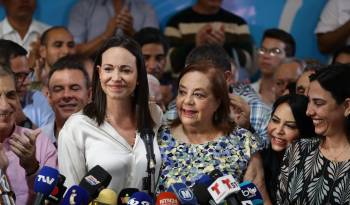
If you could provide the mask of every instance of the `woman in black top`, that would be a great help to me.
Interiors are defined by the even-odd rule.
[[[306,96],[294,94],[291,94],[282,96],[275,101],[272,112],[270,121],[268,125],[268,132],[271,142],[268,148],[262,151],[263,165],[264,167],[265,183],[270,199],[265,199],[266,203],[276,204],[276,193],[281,164],[283,156],[288,145],[300,137],[311,137],[315,135],[312,120],[306,114],[308,100]]]

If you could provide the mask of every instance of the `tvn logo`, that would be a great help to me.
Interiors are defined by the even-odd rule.
[[[87,176],[86,175],[85,179],[89,184],[94,186],[101,183],[99,182],[101,181],[99,181],[94,177],[91,175]]]
[[[192,200],[194,196],[192,192],[192,191],[187,188],[183,188],[179,190],[179,195],[182,199],[187,200]]]
[[[54,183],[55,179],[50,177],[51,176],[38,175],[37,177],[37,181],[40,182],[41,182],[51,185]]]

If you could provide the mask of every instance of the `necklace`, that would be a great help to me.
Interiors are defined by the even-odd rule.
[[[329,160],[337,162],[339,161],[339,157],[340,159],[347,150],[348,152],[348,150],[350,146],[348,143],[347,146],[344,147],[342,151],[336,154],[331,153],[329,148],[325,147],[324,143],[322,143],[321,147],[321,151],[322,149],[325,156],[326,155]],[[347,158],[349,158],[348,156]],[[342,159],[341,161],[343,161]]]

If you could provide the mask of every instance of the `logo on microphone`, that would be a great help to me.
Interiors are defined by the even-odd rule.
[[[72,194],[70,195],[69,202],[71,205],[75,205],[76,203],[75,199],[77,195],[76,192],[76,190],[72,190]]]
[[[179,195],[182,199],[187,200],[191,200],[193,199],[193,195],[192,191],[187,188],[181,188],[179,191]]]
[[[94,176],[90,175],[89,175],[85,177],[85,179],[90,185],[94,186],[101,183],[101,182],[97,180]]]
[[[241,193],[242,193],[244,197],[251,198],[256,196],[257,189],[255,188],[257,187],[252,188],[248,187],[247,189],[241,189]]]
[[[142,201],[140,202],[135,199],[137,198],[132,198],[128,201],[128,205],[152,205],[147,201]]]
[[[38,175],[37,177],[37,181],[40,182],[40,181],[47,184],[52,185],[52,183],[56,180],[53,178],[48,177],[50,176]]]

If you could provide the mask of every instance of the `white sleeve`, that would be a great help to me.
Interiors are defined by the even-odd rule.
[[[69,119],[65,124],[59,134],[58,141],[58,155],[59,169],[60,173],[64,175],[66,179],[65,185],[69,188],[74,185],[79,184],[81,180],[85,175],[87,173],[85,156],[84,151],[84,146],[82,132],[80,131],[82,127],[81,123],[78,123],[71,119]]]
[[[338,0],[328,0],[328,1],[323,10],[319,20],[318,24],[316,28],[315,33],[323,33],[335,30],[337,28],[342,25],[339,25],[340,11],[338,7]]]

